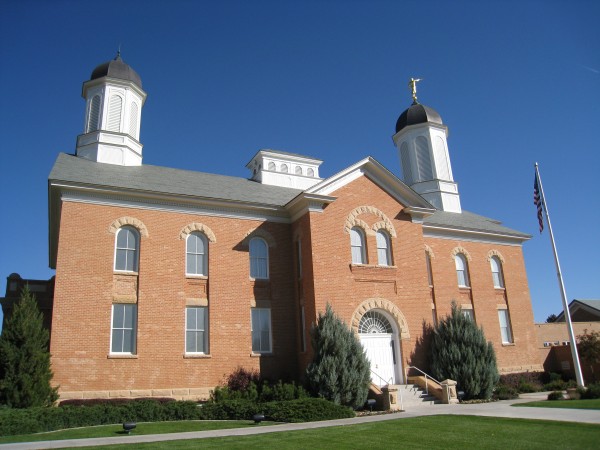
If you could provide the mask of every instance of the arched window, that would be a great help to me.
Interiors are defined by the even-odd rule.
[[[281,167],[280,171],[283,173],[288,173],[288,166],[286,164],[282,164]]]
[[[462,254],[458,253],[455,257],[455,263],[458,282],[458,285],[462,287],[470,287],[469,280],[468,267],[466,257]]]
[[[494,287],[499,288],[504,288],[504,282],[502,270],[502,265],[500,259],[496,256],[492,256],[490,260],[491,270],[493,279]]]
[[[88,126],[87,133],[92,132],[98,130],[99,125],[100,107],[100,95],[95,95],[92,99],[90,105],[89,115],[88,122]]]
[[[268,170],[270,171],[274,171],[276,170],[276,166],[274,162],[269,162],[268,166]]]
[[[204,276],[208,275],[208,246],[206,237],[201,232],[193,232],[188,235],[186,242],[186,274],[191,275],[200,275]]]
[[[308,176],[313,177],[314,177],[314,170],[312,168],[308,168],[307,173]]]
[[[359,334],[391,334],[393,331],[392,327],[388,319],[380,313],[376,311],[370,310],[365,313],[359,321],[358,330]]]
[[[135,228],[128,226],[124,226],[118,230],[116,237],[115,263],[114,268],[119,271],[138,272],[139,245],[139,233]]]
[[[364,233],[361,228],[357,227],[353,227],[350,231],[351,242],[352,264],[366,264],[367,259],[366,257],[365,238]]]
[[[266,241],[261,238],[252,238],[249,243],[250,265],[250,277],[257,279],[268,279],[268,247]]]
[[[295,169],[295,174],[299,175],[303,175],[303,172],[302,167],[298,166],[296,166]]]
[[[377,247],[378,257],[378,264],[381,266],[388,266],[392,265],[391,256],[390,245],[390,241],[389,236],[386,231],[382,230],[378,230],[376,234]]]
[[[121,119],[122,109],[122,99],[119,95],[114,95],[110,97],[109,105],[107,127],[107,131],[120,132]]]

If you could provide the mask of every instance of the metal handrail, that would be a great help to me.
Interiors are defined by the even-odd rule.
[[[425,378],[426,382],[425,383],[426,393],[428,396],[428,385],[427,380],[430,379],[439,385],[441,389],[442,386],[440,382],[422,370],[415,366],[408,366],[405,370],[405,378],[407,383],[408,381],[408,373],[410,369],[415,369],[419,372],[425,376]]]
[[[378,374],[371,369],[371,373],[376,376],[380,380],[384,382],[384,384],[388,384],[388,385],[393,383],[393,379],[391,376],[389,380],[386,380]]]

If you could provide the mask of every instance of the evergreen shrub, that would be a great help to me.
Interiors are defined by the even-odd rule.
[[[517,389],[509,385],[503,384],[498,384],[494,389],[492,397],[497,400],[504,400],[515,399],[519,397],[519,393]]]
[[[465,400],[477,398],[484,399],[489,399],[499,378],[494,350],[491,342],[487,342],[482,329],[477,327],[473,320],[464,316],[453,301],[451,314],[439,322],[434,329],[430,349],[430,366],[433,376],[439,380],[450,379],[457,381],[457,389],[465,392]]]
[[[57,388],[51,387],[50,382],[53,376],[50,365],[50,354],[48,349],[49,331],[43,327],[43,315],[39,310],[34,296],[26,286],[15,304],[11,318],[7,321],[0,337],[0,403],[13,408],[26,408],[34,406],[50,406],[58,399]]]
[[[555,400],[561,400],[564,398],[563,393],[562,391],[554,391],[549,393],[547,399],[552,401]]]
[[[585,388],[578,388],[578,392],[580,393],[580,398],[583,399],[596,399],[600,398],[600,383],[593,383],[595,384],[590,384]]]
[[[319,397],[332,401],[337,404],[351,407],[356,409],[363,406],[367,397],[370,380],[370,364],[357,337],[333,311],[331,306],[327,304],[325,314],[319,314],[317,324],[311,328],[311,340],[314,353],[313,361],[309,365],[306,372],[307,383],[310,391],[314,396]]]

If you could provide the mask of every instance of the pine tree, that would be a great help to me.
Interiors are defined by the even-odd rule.
[[[0,404],[5,404],[14,408],[25,408],[35,406],[45,406],[52,405],[57,398],[57,388],[52,388],[50,382],[52,375],[50,367],[50,355],[48,349],[49,335],[48,330],[43,327],[43,315],[38,309],[36,299],[26,286],[22,292],[20,298],[15,304],[11,317],[5,324],[5,328],[0,336]]]
[[[367,397],[370,380],[370,365],[360,342],[357,337],[333,311],[328,303],[325,314],[319,314],[318,322],[311,330],[312,344],[314,355],[313,362],[307,367],[307,379],[310,391],[314,394],[339,404],[357,408],[363,406]]]
[[[494,387],[499,378],[494,350],[491,342],[486,342],[485,336],[482,329],[477,327],[473,320],[463,315],[453,301],[451,314],[440,321],[434,329],[430,351],[430,368],[434,377],[440,380],[451,379],[456,381],[458,389],[464,391],[466,399],[475,398],[490,398]]]

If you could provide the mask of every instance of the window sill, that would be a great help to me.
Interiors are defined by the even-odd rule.
[[[269,357],[273,356],[273,353],[271,352],[266,352],[262,353],[252,352],[250,355],[250,357]]]
[[[186,279],[192,279],[197,280],[208,279],[208,277],[207,275],[203,275],[189,274],[186,273],[185,275]]]
[[[513,343],[507,343],[503,342],[502,345],[504,347],[508,347],[515,346],[515,345],[514,341]]]
[[[459,290],[459,291],[463,291],[466,292],[471,291],[471,287],[469,286],[458,286]]]
[[[498,292],[505,292],[505,288],[504,287],[500,287],[494,286],[495,291]]]
[[[212,355],[210,354],[198,353],[184,353],[183,358],[186,359],[211,359],[212,357]]]
[[[127,271],[113,270],[113,274],[117,275],[132,276],[138,276],[139,274],[139,272],[135,271]]]
[[[136,354],[124,354],[126,353],[121,354],[117,353],[110,353],[107,355],[107,359],[138,359],[138,355]]]

